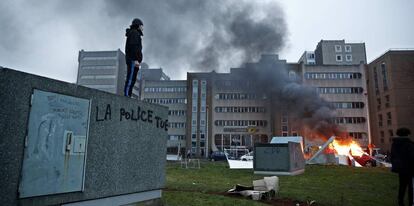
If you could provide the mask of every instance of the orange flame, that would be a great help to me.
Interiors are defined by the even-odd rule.
[[[336,138],[331,144],[334,149],[338,155],[347,155],[351,154],[352,156],[356,156],[360,157],[365,154],[363,150],[358,143],[351,139],[350,138],[346,139],[338,139]]]

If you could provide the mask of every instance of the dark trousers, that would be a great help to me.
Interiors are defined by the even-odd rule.
[[[408,195],[409,201],[408,199],[409,206],[412,206],[413,202],[413,187],[412,176],[408,174],[405,174],[399,173],[399,185],[398,202],[399,206],[403,206],[404,204],[404,198],[407,186],[408,188]]]
[[[127,73],[124,90],[124,96],[131,97],[134,85],[136,81],[137,75],[139,69],[139,65],[135,65],[135,62],[131,60],[129,61],[127,61]]]

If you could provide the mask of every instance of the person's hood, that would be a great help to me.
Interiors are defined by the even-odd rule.
[[[138,32],[140,36],[144,36],[143,35],[142,31],[138,30],[139,29],[127,28],[126,31],[125,36],[127,37],[134,32]]]

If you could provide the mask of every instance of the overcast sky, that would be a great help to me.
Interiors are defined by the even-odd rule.
[[[344,39],[348,42],[366,42],[368,63],[390,48],[414,48],[414,0],[305,0],[273,1],[269,0],[255,1],[224,0],[220,1],[208,0],[151,0],[146,1],[112,0],[46,0],[40,1],[18,0],[1,0],[0,5],[0,66],[6,67],[69,82],[76,82],[79,50],[83,49],[87,51],[124,49],[125,31],[134,17],[140,17],[144,22],[144,61],[152,67],[162,67],[165,73],[175,79],[185,79],[187,71],[209,71],[213,69],[220,72],[226,72],[231,67],[237,67],[246,61],[256,60],[261,53],[277,53],[289,62],[296,62],[305,50],[314,50],[320,40]]]

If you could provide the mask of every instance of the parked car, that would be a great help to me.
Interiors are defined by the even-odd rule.
[[[209,158],[210,158],[211,161],[220,161],[227,160],[225,153],[221,151],[215,151],[211,153]]]
[[[244,161],[252,161],[253,159],[253,153],[254,155],[253,151],[250,152],[240,157],[241,160]]]

